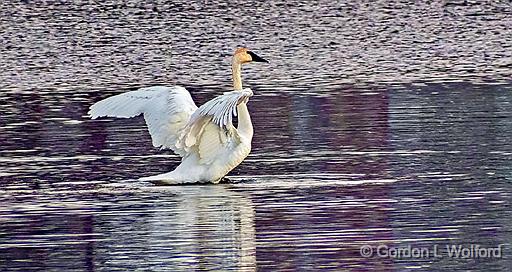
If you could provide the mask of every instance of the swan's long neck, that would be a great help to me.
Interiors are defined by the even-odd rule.
[[[241,63],[237,57],[235,57],[233,58],[232,67],[232,72],[233,80],[234,90],[242,90],[241,68]]]
[[[243,136],[251,142],[253,135],[253,128],[250,115],[245,101],[237,105],[238,125],[237,129],[239,134]],[[242,89],[241,68],[242,64],[240,60],[235,56],[232,63],[232,71],[234,90],[237,91],[241,91]]]
[[[253,135],[253,128],[250,115],[247,107],[246,102],[242,102],[237,106],[238,120],[238,125],[237,129],[239,134],[245,137],[250,141],[252,139]]]

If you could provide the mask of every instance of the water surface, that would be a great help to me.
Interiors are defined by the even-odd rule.
[[[198,3],[111,3],[78,5],[56,2],[42,4],[10,1],[0,4],[0,222],[0,271],[211,271],[319,271],[508,271],[511,265],[512,98],[512,20],[510,3],[465,4],[454,1],[423,3],[373,3],[335,4],[328,2],[223,3],[215,0]],[[231,184],[163,187],[136,181],[138,177],[170,171],[180,162],[174,153],[153,148],[142,118],[89,120],[86,115],[89,106],[104,97],[147,86],[161,84],[186,86],[198,105],[231,88],[229,58],[235,47],[245,45],[272,62],[268,65],[247,65],[244,69],[244,85],[256,92],[249,105],[255,129],[252,154],[230,174]],[[503,258],[458,259],[449,257],[405,258],[362,257],[359,250],[362,245],[439,248],[448,244],[504,246]]]

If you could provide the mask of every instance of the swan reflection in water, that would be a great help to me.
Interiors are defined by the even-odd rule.
[[[256,263],[254,209],[251,200],[240,193],[227,190],[224,186],[181,186],[175,187],[160,186],[156,187],[141,187],[151,191],[158,200],[147,207],[128,207],[128,214],[139,214],[128,221],[126,217],[120,217],[118,221],[114,213],[123,211],[112,211],[114,214],[105,216],[99,215],[100,227],[108,238],[104,241],[100,241],[96,259],[101,259],[109,263],[109,267],[146,268],[152,264],[157,264],[165,270],[196,269],[246,271],[255,271]],[[127,260],[131,252],[137,259]],[[136,212],[130,209],[141,209]],[[154,190],[164,192],[161,194]],[[136,233],[136,236],[129,235]]]

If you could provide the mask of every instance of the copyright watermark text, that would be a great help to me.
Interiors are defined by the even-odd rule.
[[[457,244],[435,245],[428,247],[415,247],[411,245],[401,246],[391,246],[383,244],[377,245],[362,245],[359,250],[360,256],[368,258],[373,257],[399,259],[418,259],[441,258],[469,259],[486,258],[503,258],[504,243],[494,247],[483,246],[478,244],[455,245]]]

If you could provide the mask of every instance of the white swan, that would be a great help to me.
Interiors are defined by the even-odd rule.
[[[174,184],[200,182],[208,182],[217,183],[227,174],[244,160],[250,154],[253,129],[249,112],[246,104],[253,93],[249,88],[242,89],[241,74],[241,64],[252,62],[268,62],[245,48],[240,48],[235,51],[232,62],[232,68],[234,91],[228,92],[209,101],[199,108],[194,103],[189,93],[185,88],[178,86],[169,87],[159,86],[144,88],[110,97],[100,101],[91,106],[88,114],[94,119],[102,116],[128,118],[143,114],[154,146],[164,148],[169,148],[182,157],[181,164],[172,172],[138,179],[145,181],[152,181],[165,184]],[[232,122],[232,116],[238,116],[238,125],[236,129]]]

